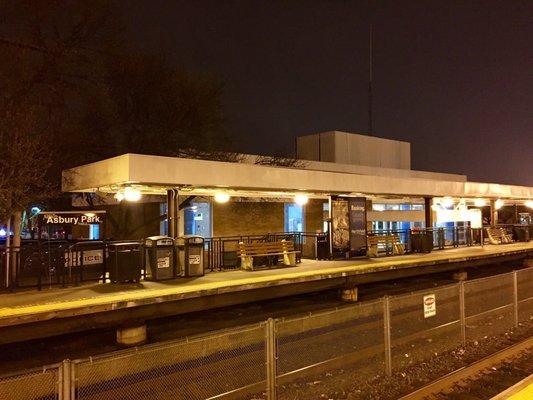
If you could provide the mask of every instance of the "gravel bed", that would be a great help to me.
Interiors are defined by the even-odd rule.
[[[360,365],[344,369],[330,371],[326,373],[278,386],[279,398],[284,400],[317,399],[343,399],[394,400],[442,376],[459,368],[470,364],[482,358],[531,336],[533,332],[533,320],[530,320],[500,335],[487,336],[479,340],[467,343],[466,347],[461,347],[433,355],[425,361],[408,367],[400,371],[394,371],[392,377],[388,377],[381,373],[372,375],[367,369],[369,365]]]

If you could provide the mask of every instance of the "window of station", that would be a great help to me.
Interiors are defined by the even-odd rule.
[[[165,218],[160,221],[160,235],[168,235],[168,218]],[[167,215],[167,203],[160,203],[160,215]]]
[[[198,235],[204,237],[211,237],[211,204],[205,200],[200,202],[192,202],[190,206],[184,209],[184,235]]]
[[[284,210],[284,230],[287,232],[304,232],[304,207],[299,205],[290,203],[286,203]]]

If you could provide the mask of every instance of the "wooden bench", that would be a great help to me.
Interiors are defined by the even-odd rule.
[[[501,244],[512,243],[513,241],[512,235],[507,232],[504,228],[500,227],[492,228],[494,227],[488,227],[490,228],[486,228],[487,236],[490,244]]]
[[[296,266],[296,256],[299,252],[294,249],[294,243],[290,241],[281,240],[283,241],[267,242],[258,242],[248,243],[240,242],[238,245],[238,253],[241,260],[241,269],[248,270],[254,270],[254,257],[267,257],[267,266],[272,267],[274,258],[277,261],[278,256],[283,256],[283,264],[287,266]]]
[[[404,244],[401,243],[399,236],[395,235],[377,235],[375,236],[368,236],[367,239],[368,250],[367,255],[370,257],[378,257],[379,248],[380,244],[384,246],[388,255],[388,246],[390,245],[392,248],[392,255],[401,255],[405,253],[405,249]]]

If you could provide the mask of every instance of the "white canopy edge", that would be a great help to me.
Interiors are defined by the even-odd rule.
[[[270,166],[157,156],[133,154],[123,155],[63,171],[63,192],[113,192],[125,185],[139,185],[143,187],[176,188],[187,186],[194,188],[224,188],[236,190],[273,192],[280,191],[301,191],[313,193],[342,194],[365,194],[407,196],[428,196],[477,197],[527,200],[533,198],[533,188],[529,187],[491,183],[484,183],[393,177]]]

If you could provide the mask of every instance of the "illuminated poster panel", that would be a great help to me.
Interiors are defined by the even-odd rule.
[[[331,203],[332,205],[331,215],[332,219],[332,244],[333,256],[336,258],[344,258],[352,256],[362,256],[366,255],[366,197],[350,198],[332,197]]]
[[[367,251],[367,229],[366,206],[366,198],[362,197],[358,197],[356,198],[349,198],[349,218],[350,240],[350,256],[365,256]]]

